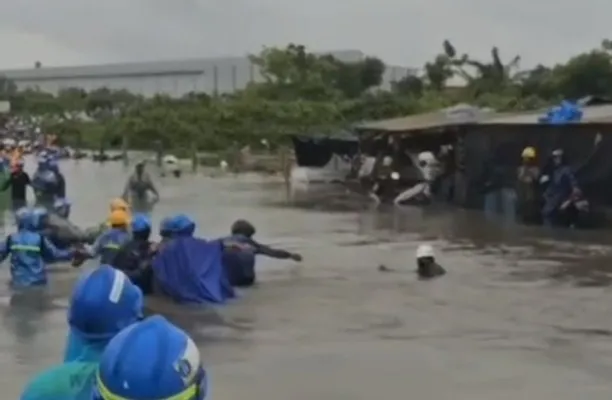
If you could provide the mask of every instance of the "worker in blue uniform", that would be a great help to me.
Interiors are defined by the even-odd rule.
[[[100,235],[93,245],[87,249],[87,255],[91,258],[100,257],[100,264],[111,264],[121,247],[131,239],[131,235],[129,231],[129,225],[130,217],[124,210],[114,210],[109,217],[109,221],[110,229]]]
[[[72,249],[59,250],[52,243],[39,233],[40,226],[38,216],[30,210],[22,209],[16,213],[18,228],[17,232],[10,234],[0,246],[0,262],[10,256],[11,272],[11,284],[16,287],[25,287],[43,285],[47,283],[46,263],[71,260],[76,252]]]

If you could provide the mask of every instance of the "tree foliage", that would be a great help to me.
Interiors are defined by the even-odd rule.
[[[132,147],[147,148],[157,139],[172,149],[223,149],[236,144],[257,146],[264,138],[273,145],[287,139],[287,134],[325,133],[348,127],[357,122],[394,117],[437,109],[461,102],[491,107],[500,110],[520,110],[538,108],[558,101],[563,98],[577,98],[587,95],[612,97],[612,41],[605,39],[599,47],[573,57],[564,64],[549,66],[540,65],[530,70],[520,70],[520,57],[504,58],[500,49],[493,47],[488,59],[478,59],[461,52],[448,40],[442,44],[439,54],[423,66],[420,74],[406,76],[393,83],[388,90],[381,88],[386,65],[379,58],[367,57],[355,62],[344,62],[332,56],[313,53],[302,45],[290,44],[284,48],[267,48],[250,59],[259,68],[263,79],[235,93],[217,95],[190,93],[179,99],[160,96],[149,99],[121,90],[100,89],[89,92],[76,88],[62,90],[56,96],[32,90],[19,91],[13,82],[0,76],[0,100],[10,100],[15,113],[43,116],[45,125],[66,140],[92,147],[118,145],[125,136]]]

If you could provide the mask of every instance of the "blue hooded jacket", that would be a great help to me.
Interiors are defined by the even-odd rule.
[[[21,210],[17,215],[18,231],[8,236],[4,242],[0,244],[0,262],[10,256],[11,270],[11,284],[16,287],[25,287],[37,285],[43,285],[47,283],[46,262],[69,261],[75,253],[71,250],[59,250],[48,240],[41,235],[38,231],[40,228],[39,219],[37,215],[30,211]]]
[[[136,322],[142,317],[143,309],[143,295],[141,290],[135,285],[131,283],[129,278],[122,272],[108,265],[101,265],[93,271],[84,274],[76,284],[71,299],[68,314],[68,322],[70,329],[65,352],[64,361],[97,362],[108,342],[122,329]]]
[[[111,264],[120,248],[131,240],[131,234],[123,229],[112,228],[101,234],[92,246],[89,252],[91,257],[95,257],[100,256],[100,264]]]

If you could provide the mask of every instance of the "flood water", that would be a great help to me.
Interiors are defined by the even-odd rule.
[[[154,221],[173,212],[186,212],[197,218],[201,237],[223,236],[236,218],[249,218],[257,227],[260,241],[299,252],[305,257],[302,264],[260,258],[259,287],[241,293],[241,299],[232,304],[214,309],[184,309],[159,301],[149,303],[148,308],[164,314],[190,332],[197,341],[211,376],[212,399],[311,400],[354,400],[397,397],[444,400],[565,399],[608,399],[612,393],[612,294],[608,288],[612,268],[608,235],[578,232],[547,233],[540,229],[495,226],[487,223],[476,213],[442,210],[348,210],[344,207],[292,207],[283,203],[285,192],[282,185],[257,176],[215,178],[202,175],[159,180],[162,200],[153,212]],[[11,297],[7,289],[0,301],[0,380],[6,399],[18,397],[21,387],[31,374],[60,360],[66,331],[66,300],[77,271],[57,265],[45,297],[30,294]],[[73,221],[83,225],[94,224],[105,216],[109,199],[120,194],[127,174],[120,164],[98,165],[68,161],[62,165],[73,202]],[[414,249],[423,240],[434,244],[448,273],[444,278],[426,283],[414,279]],[[381,263],[396,272],[378,272]],[[0,277],[7,280],[8,268],[1,269]]]

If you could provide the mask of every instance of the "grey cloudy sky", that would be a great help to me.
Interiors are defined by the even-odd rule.
[[[573,54],[597,46],[603,37],[612,37],[609,20],[612,13],[612,1],[608,0],[511,0],[190,0],[0,0],[0,69],[30,66],[38,59],[45,65],[70,65],[112,62],[239,55],[258,51],[264,45],[281,45],[290,42],[302,43],[315,50],[356,49],[381,57],[390,64],[418,67],[438,52],[444,39],[450,38],[459,51],[486,57],[492,45],[497,45],[508,60],[517,53],[522,55],[524,68],[540,62],[551,63],[564,60]]]

